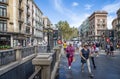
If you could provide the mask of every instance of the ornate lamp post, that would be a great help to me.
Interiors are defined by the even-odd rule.
[[[47,34],[47,52],[51,52],[51,47],[52,49],[51,45],[52,47],[51,41],[52,43],[51,39],[52,35],[50,34],[53,34],[53,29],[49,26],[51,25],[46,25],[49,27],[45,28],[44,32],[45,31]]]
[[[47,28],[47,42],[48,40],[47,48],[47,52],[50,52],[50,44],[49,35],[50,31],[48,30],[51,28]]]
[[[50,40],[50,36],[53,30],[54,29],[50,28],[50,25],[47,25],[47,28],[44,29],[44,31],[47,35],[46,34],[47,38],[47,52],[51,52]]]

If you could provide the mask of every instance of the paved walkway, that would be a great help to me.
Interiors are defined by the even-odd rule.
[[[92,71],[94,75],[94,78],[92,79],[120,79],[120,53],[118,50],[115,54],[115,57],[110,57],[109,55],[107,58],[104,51],[101,51],[99,57],[96,57],[95,60],[97,68],[95,71],[92,67]],[[87,67],[85,67],[85,71],[83,72],[81,72],[81,66],[80,57],[78,53],[75,55],[76,61],[73,62],[72,65],[71,69],[68,69],[67,60],[64,54],[62,55],[60,64],[59,73],[59,74],[56,79],[90,79],[89,75],[88,77],[88,72]]]

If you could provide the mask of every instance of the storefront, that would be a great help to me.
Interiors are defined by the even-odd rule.
[[[11,44],[10,37],[12,36],[8,35],[0,35],[0,46],[6,45],[11,46]]]
[[[18,35],[14,35],[13,38],[13,47],[18,46],[26,46],[26,37]]]

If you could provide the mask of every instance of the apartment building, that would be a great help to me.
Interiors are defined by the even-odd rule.
[[[113,18],[112,25],[112,29],[117,30],[116,26],[118,23],[118,19],[116,17],[114,20]]]
[[[0,44],[5,45],[10,45],[12,47],[19,46],[17,45],[23,46],[27,46],[29,43],[29,45],[33,44],[34,40],[34,38],[38,38],[37,39],[41,40],[43,36],[42,35],[42,14],[43,14],[34,2],[33,0],[0,0]]]
[[[0,0],[0,44],[3,45],[1,44],[6,45],[8,45],[6,44],[10,45],[10,35],[6,33],[9,19],[10,19],[8,12],[7,14],[8,10],[8,1],[4,0]]]
[[[33,6],[32,13],[33,11],[32,15],[33,13],[32,17],[32,21],[33,25],[32,24],[33,28],[33,39],[32,37],[33,45],[35,45],[40,44],[43,40],[43,13],[42,12],[34,2],[33,0]]]
[[[95,12],[89,16],[89,35],[88,35],[90,39],[90,40],[95,41],[99,41],[101,38],[102,33],[103,35],[104,30],[108,29],[107,28],[107,14],[109,14],[105,11],[97,11]]]
[[[88,18],[84,21],[83,22],[80,26],[80,31],[81,41],[85,41],[89,41],[88,35],[89,29],[89,19]],[[85,40],[83,40],[83,39],[84,39]]]
[[[120,44],[120,7],[117,12],[117,14],[118,24],[116,25],[117,37],[117,42],[118,40]]]

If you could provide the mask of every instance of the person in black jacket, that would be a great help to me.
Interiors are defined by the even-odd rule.
[[[114,56],[114,48],[112,42],[110,45],[110,56]]]

